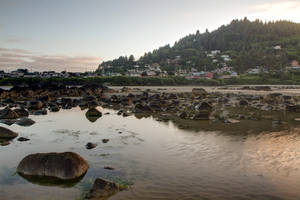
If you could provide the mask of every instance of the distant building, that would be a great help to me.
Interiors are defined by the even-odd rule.
[[[281,50],[281,46],[279,45],[277,45],[272,48],[275,50]]]

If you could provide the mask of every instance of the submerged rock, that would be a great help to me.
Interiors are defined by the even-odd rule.
[[[0,138],[3,139],[12,139],[18,136],[19,135],[15,132],[3,127],[0,127]]]
[[[70,180],[78,178],[84,175],[89,167],[88,163],[79,155],[75,153],[71,152],[65,152],[63,153],[42,153],[32,154],[25,157],[19,164],[17,168],[17,172],[23,175],[28,176],[38,176],[53,177],[58,178],[64,180]]]
[[[129,187],[120,185],[103,179],[97,178],[94,183],[92,188],[89,192],[86,197],[89,199],[95,199],[102,200],[106,199],[115,194],[121,191],[130,189],[129,188]]]

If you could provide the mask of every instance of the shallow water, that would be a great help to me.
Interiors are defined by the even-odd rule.
[[[211,200],[220,199],[259,199],[263,200],[270,199],[300,199],[300,134],[299,130],[267,133],[267,132],[252,134],[229,134],[218,131],[191,131],[179,129],[171,122],[159,122],[151,118],[138,119],[133,116],[123,118],[114,111],[100,108],[103,113],[110,111],[110,115],[104,115],[92,124],[85,116],[85,111],[76,108],[71,110],[62,110],[57,113],[50,113],[45,116],[30,116],[37,123],[30,127],[21,127],[17,125],[13,125],[8,128],[18,132],[19,136],[31,138],[29,142],[19,142],[15,139],[9,146],[0,146],[0,199],[40,199],[44,200],[53,199],[76,199],[81,197],[91,186],[95,178],[99,177],[126,184],[133,184],[131,190],[119,193],[109,199],[207,199]],[[82,180],[72,187],[51,186],[43,184],[31,183],[21,177],[15,173],[16,167],[23,157],[33,152],[59,152],[70,151],[77,152],[89,162],[90,168]],[[87,142],[94,142],[98,144],[97,148],[90,150],[84,149]],[[103,166],[112,166],[115,170],[105,170]],[[102,144],[104,138],[111,139],[108,143]]]

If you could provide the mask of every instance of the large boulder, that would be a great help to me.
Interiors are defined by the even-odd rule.
[[[42,153],[32,154],[25,157],[19,164],[17,168],[17,172],[22,175],[27,176],[37,176],[52,177],[64,180],[70,180],[78,178],[85,174],[89,167],[88,163],[79,155],[75,153],[71,152],[66,152],[62,153]]]
[[[12,139],[18,136],[19,135],[15,132],[3,127],[0,127],[0,139]]]
[[[129,189],[130,188],[126,186],[122,186],[118,184],[114,183],[108,181],[103,179],[97,178],[94,183],[92,188],[87,195],[88,200],[89,199],[93,199],[102,200],[106,199],[120,191]]]

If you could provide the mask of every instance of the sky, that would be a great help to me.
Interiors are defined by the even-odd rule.
[[[245,17],[251,20],[259,19],[265,21],[270,21],[283,19],[300,23],[300,0],[178,0],[0,0],[0,70],[10,71],[19,68],[27,68],[34,71],[54,70],[59,71],[94,71],[100,63],[104,61],[131,54],[138,58],[145,53],[167,44],[173,45],[175,41],[197,30],[204,32],[206,28],[210,31],[214,30],[224,24],[228,24],[234,19],[241,19]]]

